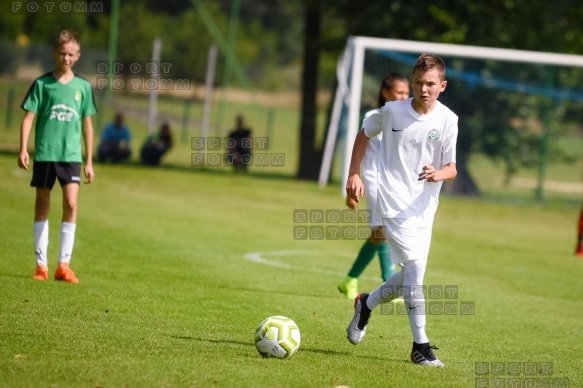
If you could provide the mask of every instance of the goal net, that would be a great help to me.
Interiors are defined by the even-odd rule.
[[[353,143],[365,112],[376,107],[380,82],[386,74],[397,71],[409,79],[415,60],[422,53],[438,54],[446,63],[447,90],[440,95],[440,100],[460,117],[458,143],[458,154],[461,147],[466,147],[468,152],[479,150],[489,156],[503,159],[511,173],[513,162],[537,168],[537,191],[541,190],[547,161],[556,155],[552,152],[554,135],[570,132],[583,122],[583,56],[492,48],[362,37],[350,37],[337,65],[338,87],[336,91],[321,167],[319,181],[322,187],[328,183],[335,157],[343,193],[348,172]]]

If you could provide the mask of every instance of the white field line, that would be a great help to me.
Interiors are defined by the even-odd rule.
[[[244,255],[244,259],[257,263],[284,269],[289,270],[293,270],[305,272],[310,272],[334,276],[337,277],[342,277],[346,276],[347,272],[344,273],[320,269],[313,266],[308,267],[300,266],[268,258],[266,257],[276,257],[283,258],[283,261],[293,260],[294,257],[310,255],[321,255],[323,254],[312,251],[296,250],[277,250],[279,251],[259,252],[249,252]],[[363,279],[375,281],[383,281],[380,277],[361,276],[360,279]]]

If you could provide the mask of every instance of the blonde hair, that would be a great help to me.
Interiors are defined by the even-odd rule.
[[[67,44],[65,43],[73,42],[77,43],[80,48],[80,43],[78,39],[77,33],[69,30],[64,30],[59,33],[59,34],[55,40],[53,45],[53,49],[55,50],[59,48],[62,44]]]

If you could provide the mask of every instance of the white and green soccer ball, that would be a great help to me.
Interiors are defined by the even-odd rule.
[[[274,357],[282,359],[290,359],[300,346],[300,331],[296,323],[291,319],[284,316],[272,316],[265,319],[257,328],[255,334],[255,345],[260,354],[264,357]]]

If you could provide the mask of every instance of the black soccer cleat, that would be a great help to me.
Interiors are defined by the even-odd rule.
[[[411,360],[416,364],[425,366],[438,367],[444,367],[444,365],[433,353],[432,349],[438,350],[437,346],[431,346],[429,342],[428,343],[420,344],[413,342],[413,347],[411,355]]]

